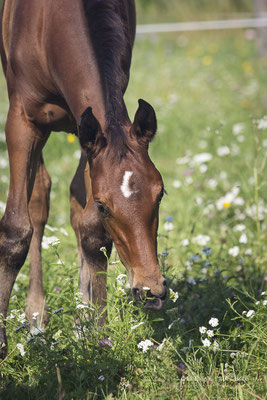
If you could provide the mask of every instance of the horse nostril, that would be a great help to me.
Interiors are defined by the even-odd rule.
[[[163,285],[163,286],[167,286],[167,282],[164,278]]]

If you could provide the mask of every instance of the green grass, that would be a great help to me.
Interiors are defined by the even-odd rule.
[[[12,293],[7,324],[10,356],[0,366],[0,399],[57,399],[60,388],[58,375],[61,377],[65,399],[117,398],[123,399],[264,399],[266,394],[266,297],[263,293],[266,285],[266,215],[263,210],[266,199],[266,182],[265,161],[267,130],[258,130],[255,121],[266,115],[267,97],[266,60],[257,59],[255,41],[246,39],[243,32],[233,32],[153,37],[136,41],[130,83],[126,96],[129,113],[133,117],[140,96],[155,106],[159,125],[157,137],[150,147],[151,157],[162,174],[168,195],[162,200],[158,241],[161,267],[170,287],[180,295],[176,302],[169,298],[160,313],[147,312],[133,304],[129,291],[123,282],[124,295],[116,277],[125,271],[114,250],[108,272],[108,320],[104,329],[96,329],[96,320],[87,321],[78,296],[78,270],[75,237],[69,223],[68,187],[77,166],[78,142],[70,143],[64,133],[53,133],[45,149],[45,160],[53,182],[49,225],[58,229],[55,233],[46,228],[45,236],[57,235],[61,243],[43,251],[43,262],[45,291],[51,314],[50,322],[44,333],[31,338],[26,328],[17,329],[21,322],[28,283],[28,261],[23,267]],[[8,185],[7,151],[2,135],[8,105],[4,90],[5,82],[1,76],[0,91],[0,201],[5,203]],[[198,164],[194,156],[205,152],[212,156],[211,160]],[[152,344],[145,353],[137,345],[148,338]],[[203,326],[214,332],[213,338],[199,332],[199,328]],[[170,232],[164,229],[165,219],[173,219]],[[24,344],[25,356],[20,355],[17,343]],[[213,327],[209,324],[210,318],[218,318],[218,326]],[[236,187],[239,194],[223,197]],[[233,134],[234,124],[239,124],[241,132]],[[82,326],[73,328],[77,314]],[[113,347],[100,341],[108,338]],[[239,243],[243,233],[247,243]],[[59,229],[65,228],[68,237]]]

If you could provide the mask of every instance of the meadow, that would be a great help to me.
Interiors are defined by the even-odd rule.
[[[7,321],[9,348],[8,358],[0,363],[0,400],[54,399],[266,399],[266,345],[267,341],[266,318],[267,297],[266,190],[267,106],[267,60],[258,59],[254,30],[138,37],[135,44],[130,83],[125,97],[129,113],[133,117],[140,97],[154,105],[158,120],[158,133],[150,148],[151,158],[162,174],[167,194],[161,202],[158,238],[159,261],[170,291],[162,312],[148,312],[133,303],[125,270],[119,261],[115,248],[108,263],[108,318],[105,327],[96,329],[97,311],[82,303],[78,290],[78,267],[75,236],[69,223],[69,185],[76,169],[80,152],[77,137],[63,133],[52,133],[44,152],[44,157],[52,182],[50,215],[43,245],[43,264],[45,292],[51,315],[48,326],[34,335],[29,334],[24,312],[28,283],[28,261],[24,264],[13,289]],[[8,106],[4,78],[0,76],[0,214],[4,213],[8,184],[8,160],[4,134],[4,126]],[[95,316],[89,322],[85,316],[88,312]],[[79,325],[73,324],[77,317],[81,320]]]

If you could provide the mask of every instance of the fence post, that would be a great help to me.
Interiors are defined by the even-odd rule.
[[[267,57],[267,28],[265,27],[259,27],[261,28],[257,28],[257,39],[258,49],[260,57]],[[254,0],[254,6],[255,16],[259,18],[262,17],[266,16],[267,10],[267,0]]]

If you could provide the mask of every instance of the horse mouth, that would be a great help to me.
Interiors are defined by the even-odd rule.
[[[145,304],[144,307],[146,310],[152,310],[157,311],[161,310],[162,307],[164,303],[164,300],[158,297],[156,297],[152,299],[148,299]]]
[[[162,307],[166,298],[167,293],[166,286],[164,289],[164,293],[160,296],[156,296],[152,294],[150,290],[149,290],[145,292],[144,288],[140,288],[136,287],[132,289],[132,293],[134,298],[136,302],[140,304],[141,303],[143,304],[145,309],[148,310],[152,310],[157,311],[161,310]]]

